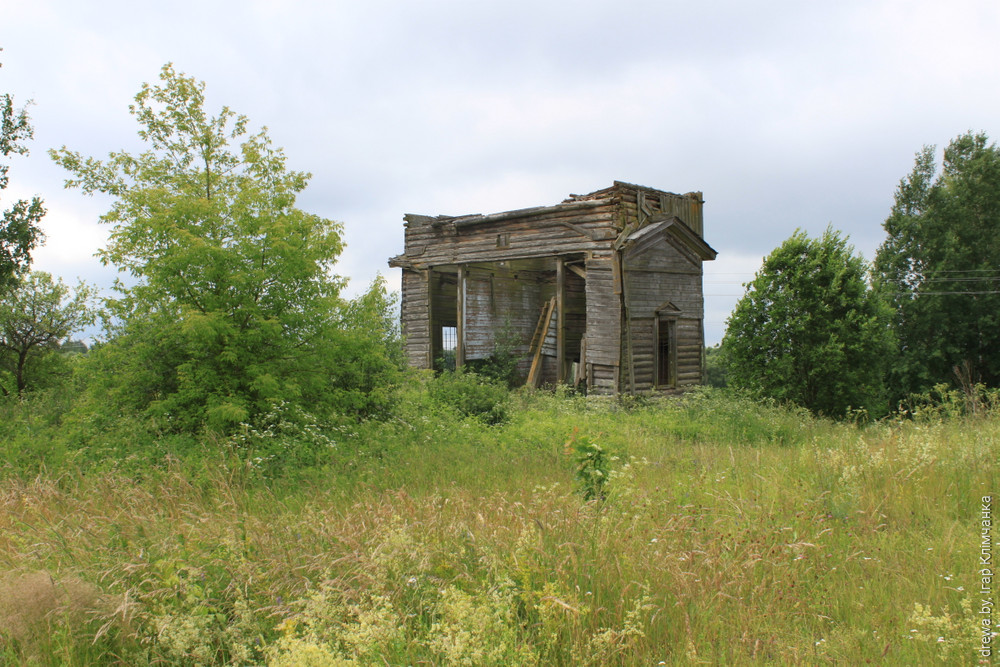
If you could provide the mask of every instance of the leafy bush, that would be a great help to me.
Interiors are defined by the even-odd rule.
[[[1000,389],[990,389],[979,383],[958,389],[953,388],[949,385],[941,383],[924,392],[911,394],[900,403],[898,412],[901,417],[910,417],[918,421],[931,422],[941,422],[965,417],[980,416],[996,412],[1000,405]]]
[[[440,405],[449,407],[464,416],[478,419],[490,425],[499,424],[507,420],[510,406],[510,397],[508,389],[498,381],[468,371],[446,372],[428,382],[428,391],[433,401]]]
[[[272,476],[280,471],[317,466],[328,462],[337,444],[329,435],[330,425],[320,425],[315,417],[296,405],[277,402],[268,413],[260,415],[251,423],[241,424],[239,430],[228,438],[227,442],[239,458],[251,469],[265,476]]]

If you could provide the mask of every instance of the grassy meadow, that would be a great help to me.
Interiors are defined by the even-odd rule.
[[[968,418],[929,408],[910,418],[863,424],[829,422],[794,409],[758,404],[718,391],[699,390],[677,400],[628,401],[545,392],[513,393],[505,422],[495,425],[463,414],[425,387],[413,387],[390,420],[327,427],[278,425],[226,440],[184,444],[136,435],[135,451],[80,441],[70,420],[27,403],[0,408],[0,665],[533,665],[978,664],[980,499],[998,492],[1000,411]]]

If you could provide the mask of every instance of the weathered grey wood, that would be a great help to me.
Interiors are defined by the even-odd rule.
[[[455,326],[458,336],[455,361],[460,364],[492,355],[501,332],[521,359],[519,366],[535,382],[565,382],[576,363],[573,380],[582,379],[594,391],[646,391],[657,386],[658,318],[670,314],[674,334],[670,343],[672,383],[677,388],[699,380],[703,371],[703,324],[702,263],[716,254],[702,239],[702,193],[680,195],[616,181],[611,187],[584,195],[572,195],[559,204],[487,215],[447,216],[405,215],[405,253],[391,259],[389,264],[403,269],[401,319],[409,364],[430,367],[441,348],[441,328]],[[551,302],[551,311],[546,323],[538,322]]]
[[[556,307],[556,298],[554,296],[547,304],[539,320],[537,329],[532,341],[532,357],[531,366],[528,375],[527,383],[531,386],[537,387],[541,377],[541,373],[542,369],[541,365],[543,348],[545,339],[551,324],[553,312]]]
[[[594,208],[611,202],[604,200],[588,200],[582,201],[565,203],[555,206],[547,206],[527,208],[500,213],[485,215],[480,214],[467,216],[454,217],[455,224],[464,226],[489,222],[495,222],[511,220],[517,220],[545,215],[555,212],[575,212]]]
[[[466,269],[464,265],[459,265],[457,275],[457,289],[456,312],[457,314],[455,359],[456,369],[460,369],[465,364],[465,324],[466,314],[465,310],[466,300]]]
[[[424,351],[417,347],[414,351],[419,354],[422,352],[425,359],[425,368],[429,369],[433,368],[434,359],[433,357],[434,353],[432,341],[433,313],[433,301],[431,298],[431,285],[432,273],[429,269],[421,272],[422,280],[422,286],[425,297],[424,302],[426,305],[426,315],[421,317],[419,311],[411,314],[411,317],[418,318],[422,332],[425,331],[426,340]]]
[[[423,282],[419,273],[404,269],[401,284],[402,295],[401,318],[401,329],[406,341],[406,348],[409,364],[420,366],[429,347],[429,330],[420,316],[421,311],[426,307],[427,297],[426,286]]]
[[[556,259],[556,311],[557,315],[556,336],[556,367],[557,383],[561,383],[565,376],[565,326],[566,322],[565,303],[565,270],[564,261],[561,257]]]

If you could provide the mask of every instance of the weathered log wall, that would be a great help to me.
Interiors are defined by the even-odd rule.
[[[430,328],[427,271],[419,271],[404,269],[402,273],[401,292],[401,330],[404,337],[408,365],[417,368],[431,368],[432,345]]]

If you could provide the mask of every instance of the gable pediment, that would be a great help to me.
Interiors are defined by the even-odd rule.
[[[697,234],[693,231],[679,218],[674,215],[664,219],[656,220],[630,233],[616,244],[631,255],[641,254],[665,242],[669,243],[690,256],[697,261],[710,261],[715,259],[717,252],[712,248]]]

